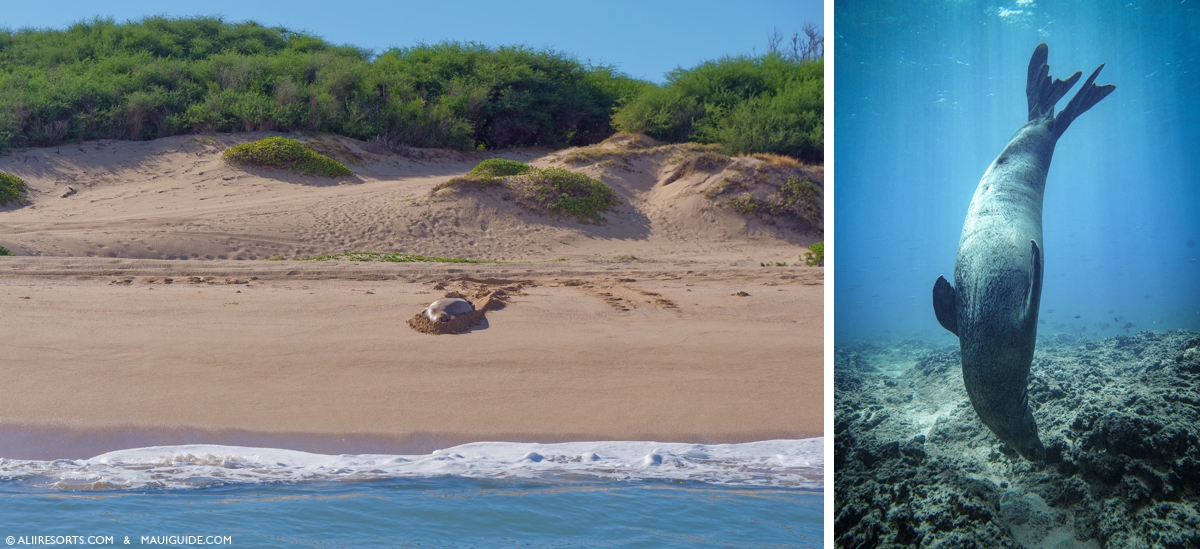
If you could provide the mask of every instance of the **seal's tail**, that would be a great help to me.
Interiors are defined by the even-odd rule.
[[[1082,72],[1077,72],[1066,80],[1051,79],[1047,62],[1048,56],[1048,46],[1044,43],[1040,43],[1035,49],[1028,68],[1027,91],[1027,97],[1029,109],[1029,121],[1048,116],[1052,116],[1055,105],[1078,80]]]
[[[1074,119],[1089,109],[1115,90],[1116,86],[1112,84],[1098,86],[1093,83],[1105,64],[1101,64],[1089,77],[1064,109],[1058,114],[1053,123],[1053,130],[1056,136],[1061,136],[1066,130]]]
[[[1115,89],[1115,85],[1110,84],[1101,86],[1094,85],[1094,81],[1104,65],[1100,65],[1085,82],[1082,87],[1063,110],[1056,116],[1052,115],[1055,105],[1078,80],[1082,73],[1078,71],[1066,80],[1051,79],[1047,62],[1048,56],[1048,47],[1044,42],[1036,47],[1029,64],[1027,86],[1027,97],[1029,109],[1029,121],[1045,117],[1053,117],[1052,128],[1056,136],[1061,136],[1073,121],[1105,97]]]

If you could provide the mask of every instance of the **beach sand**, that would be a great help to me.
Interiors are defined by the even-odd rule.
[[[20,255],[0,258],[0,308],[3,312],[0,363],[0,456],[12,458],[83,457],[130,446],[216,442],[334,452],[421,452],[470,441],[648,440],[717,443],[822,436],[823,268],[758,266],[758,261],[794,259],[813,238],[754,223],[727,211],[679,212],[679,200],[658,203],[630,188],[620,188],[629,206],[606,226],[591,227],[504,209],[483,199],[431,200],[428,189],[474,165],[474,159],[375,158],[354,182],[339,185],[269,174],[246,174],[212,159],[221,148],[186,136],[145,143],[112,142],[29,152],[42,160],[2,159],[0,170],[17,173],[32,186],[32,204],[0,210],[0,242]],[[488,312],[484,323],[462,335],[427,335],[411,329],[405,322],[452,288],[515,288],[504,308]],[[355,250],[396,251],[511,261],[501,264],[263,261],[267,256]],[[120,161],[89,163],[81,158],[114,149]],[[68,163],[53,156],[81,156]]]

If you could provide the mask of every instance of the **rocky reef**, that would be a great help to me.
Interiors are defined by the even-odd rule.
[[[978,419],[964,390],[957,343],[940,345],[911,341],[894,344],[860,343],[837,346],[835,369],[835,537],[838,547],[917,546],[921,547],[1138,548],[1200,548],[1200,334],[1188,331],[1146,332],[1100,340],[1061,335],[1039,338],[1029,384],[1029,399],[1048,457],[1042,464],[1026,461],[997,439]]]

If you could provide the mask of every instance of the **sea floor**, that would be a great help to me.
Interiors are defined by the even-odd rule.
[[[982,424],[970,404],[963,385],[958,347],[917,342],[862,342],[837,346],[835,368],[835,537],[838,547],[913,546],[927,547],[1130,548],[1145,547],[1200,548],[1200,334],[1188,331],[1146,332],[1100,340],[1060,335],[1039,338],[1029,382],[1029,401],[1048,455],[1045,463],[1027,462],[1002,443]]]

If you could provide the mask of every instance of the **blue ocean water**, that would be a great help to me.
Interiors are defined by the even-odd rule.
[[[85,493],[0,489],[0,536],[113,536],[114,546],[130,536],[131,545],[146,545],[141,536],[231,536],[232,547],[612,547],[658,547],[702,545],[720,547],[819,547],[821,543],[821,493],[812,491],[760,488],[720,488],[697,483],[489,480],[450,477],[435,479],[400,479],[359,482],[328,481],[290,485],[263,485],[180,490],[161,489],[142,492]]]
[[[931,304],[932,285],[940,274],[952,280],[956,250],[967,207],[983,173],[1027,117],[1025,89],[1027,64],[1036,45],[1048,43],[1050,75],[1064,79],[1079,70],[1085,78],[1101,63],[1106,64],[1096,83],[1117,85],[1116,91],[1074,122],[1057,144],[1046,186],[1043,224],[1045,268],[1039,335],[1072,334],[1099,339],[1143,330],[1200,329],[1200,85],[1200,4],[1190,1],[1042,0],[974,1],[970,0],[835,2],[835,314],[836,341],[914,339],[951,344],[955,338],[936,323]],[[1057,106],[1060,111],[1079,87],[1078,83]]]
[[[35,461],[0,459],[0,536],[13,546],[85,545],[99,537],[100,545],[285,547],[661,547],[702,545],[720,547],[820,547],[823,537],[820,439],[707,446],[637,442],[611,442],[554,444],[480,443],[464,445],[421,456],[360,455],[331,456],[283,450],[206,445],[149,448],[114,452],[86,460]]]

